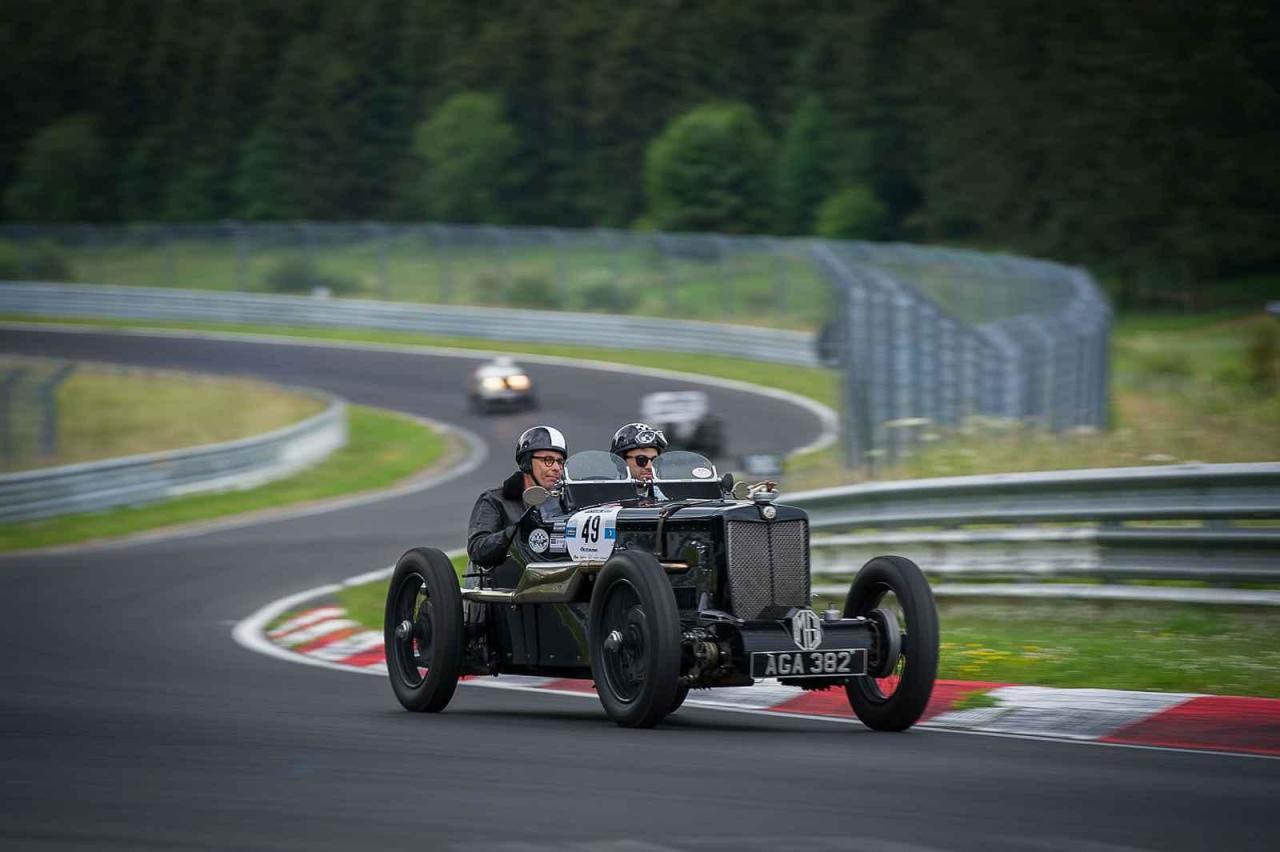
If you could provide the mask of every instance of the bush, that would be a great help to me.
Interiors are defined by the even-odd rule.
[[[534,276],[523,276],[515,280],[508,295],[508,302],[511,306],[545,309],[557,309],[563,307],[563,300],[560,293],[554,285],[546,279]]]
[[[268,290],[281,293],[309,293],[316,288],[327,288],[332,295],[342,295],[356,292],[359,288],[358,282],[352,278],[331,273],[323,273],[308,259],[296,257],[279,261],[264,277],[264,282]]]
[[[619,287],[610,281],[597,281],[586,286],[577,293],[577,307],[581,310],[596,312],[625,314],[633,311],[639,302],[638,296],[634,291]]]
[[[862,186],[852,186],[841,190],[826,199],[818,209],[815,224],[815,230],[819,236],[829,239],[848,239],[875,240],[884,236],[888,219],[886,208],[869,188]]]
[[[5,242],[0,244],[0,280],[69,281],[75,280],[71,266],[59,248],[54,243],[46,242],[19,244]]]
[[[772,170],[773,142],[751,108],[744,104],[713,103],[700,106],[672,122],[648,147],[645,158],[644,181],[649,203],[649,218],[658,229],[669,231],[705,231],[740,233],[764,230],[772,220]]]

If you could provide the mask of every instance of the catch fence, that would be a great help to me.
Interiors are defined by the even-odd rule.
[[[685,235],[611,230],[389,223],[224,223],[201,225],[0,226],[0,280],[64,281],[248,293],[329,294],[337,305],[352,299],[448,306],[484,306],[767,327],[811,335],[812,363],[822,362],[841,371],[843,445],[848,463],[872,469],[910,453],[916,444],[994,419],[1032,422],[1051,430],[1102,426],[1106,419],[1110,311],[1094,280],[1082,269],[1023,258],[907,245],[715,235]],[[708,328],[707,335],[741,335],[741,330]],[[775,361],[766,345],[747,356]],[[647,348],[667,348],[661,334]],[[798,363],[791,350],[782,362]]]

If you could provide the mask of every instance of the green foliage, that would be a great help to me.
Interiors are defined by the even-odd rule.
[[[503,203],[513,181],[518,140],[514,128],[504,115],[501,100],[493,95],[476,92],[464,92],[450,98],[414,131],[413,152],[421,164],[423,176],[415,190],[430,218],[452,222],[501,222],[505,220]]]
[[[5,192],[5,206],[10,218],[40,222],[72,222],[99,218],[108,206],[105,180],[105,151],[94,121],[90,115],[79,114],[64,118],[42,129],[29,141],[19,164],[18,173]]]
[[[670,124],[650,146],[646,154],[645,181],[651,219],[659,229],[673,231],[712,231],[728,233],[743,233],[764,229],[772,218],[770,183],[773,143],[751,108],[744,104],[712,103],[695,108]]]
[[[628,313],[635,308],[639,301],[638,295],[635,291],[618,285],[609,280],[599,280],[585,285],[578,291],[576,307],[580,310],[592,312],[599,312],[619,314]]]
[[[283,293],[310,293],[316,288],[325,288],[333,295],[343,295],[353,293],[359,289],[359,284],[355,279],[334,273],[326,273],[319,270],[314,263],[304,258],[294,257],[279,261],[264,277],[264,285],[271,291]]]
[[[508,295],[508,303],[514,306],[543,309],[556,309],[562,307],[562,299],[559,292],[553,283],[545,278],[530,276],[523,276],[516,279],[512,286]]]
[[[0,242],[0,280],[63,281],[73,281],[74,277],[70,264],[61,250],[53,243],[46,241],[31,243]]]
[[[788,124],[779,152],[777,182],[777,231],[784,234],[803,234],[811,232],[817,207],[829,190],[839,152],[834,146],[828,114],[819,96],[811,94],[802,101]]]
[[[884,236],[887,224],[887,209],[866,186],[852,186],[840,190],[825,200],[817,211],[815,229],[817,235],[830,239],[876,240]]]
[[[38,0],[9,0],[0,41],[0,81],[8,110],[0,132],[0,186],[8,219],[373,219],[387,216],[548,225],[809,232],[818,202],[840,186],[867,186],[885,208],[883,238],[959,242],[1084,264],[1115,282],[1119,303],[1198,310],[1221,301],[1252,307],[1258,294],[1243,286],[1208,289],[1208,281],[1264,281],[1280,267],[1280,159],[1273,155],[1280,119],[1274,62],[1280,22],[1267,0],[1180,0],[1142,4],[1089,0],[1053,7],[973,1],[794,4],[781,15],[776,0],[684,4],[502,3],[479,9],[460,0],[154,3],[142,0],[81,4],[76,14],[54,15]],[[671,122],[712,100],[740,104],[782,141],[763,195],[744,189],[735,174],[760,171],[736,146],[675,182],[696,187],[692,200],[677,195],[666,219],[648,193],[647,154]],[[459,97],[482,90],[503,108],[461,123],[499,128],[432,142],[440,167],[433,171],[415,144],[413,130],[426,116],[444,125]]]

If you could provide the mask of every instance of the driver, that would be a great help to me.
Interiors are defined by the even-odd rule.
[[[633,479],[645,481],[653,478],[653,462],[667,446],[668,442],[662,431],[640,422],[627,423],[616,431],[611,442],[610,452],[621,457],[626,461]]]
[[[500,487],[484,491],[477,500],[470,517],[467,551],[471,562],[484,568],[500,565],[505,561],[516,526],[525,510],[522,498],[524,490],[536,484],[549,489],[555,487],[562,477],[568,449],[563,434],[554,427],[539,425],[522,432],[517,442],[515,457],[519,469],[505,480]]]

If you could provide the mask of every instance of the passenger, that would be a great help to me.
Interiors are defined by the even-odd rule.
[[[486,568],[501,565],[505,560],[518,522],[526,510],[522,498],[524,491],[535,484],[549,489],[555,487],[562,478],[567,451],[566,439],[559,430],[549,426],[535,426],[522,433],[517,442],[515,457],[519,469],[504,481],[500,487],[483,492],[474,505],[469,526],[467,552],[473,564]]]
[[[611,443],[610,452],[621,457],[626,461],[632,477],[637,480],[651,480],[653,476],[653,462],[667,446],[668,442],[662,431],[653,428],[644,422],[627,423],[616,431]]]

